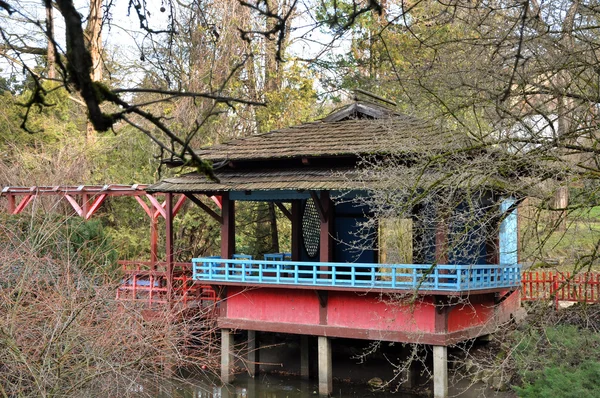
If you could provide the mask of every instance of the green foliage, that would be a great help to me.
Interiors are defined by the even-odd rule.
[[[514,387],[520,397],[568,397],[599,396],[600,386],[600,335],[590,330],[581,328],[571,325],[558,325],[530,329],[524,332],[514,332],[513,341],[517,342],[513,355],[518,373],[522,381],[522,387]]]
[[[578,368],[561,365],[546,368],[538,374],[536,379],[532,384],[528,384],[521,388],[517,387],[516,390],[519,396],[525,398],[545,398],[562,397],[567,398],[596,397],[600,397],[600,362],[587,361],[582,363]]]
[[[308,70],[301,68],[299,64],[295,63],[285,70],[282,77],[284,82],[283,87],[279,91],[265,93],[266,107],[257,108],[256,112],[258,120],[261,126],[260,130],[264,132],[293,125],[312,120],[317,117],[315,114],[317,94],[313,87],[313,78]]]
[[[8,90],[0,92],[0,150],[5,150],[11,146],[36,148],[42,145],[64,145],[63,140],[71,136],[79,135],[85,125],[85,115],[80,112],[77,105],[69,98],[69,93],[63,88],[58,88],[48,83],[45,87],[44,101],[48,106],[34,104],[30,106],[30,110],[26,120],[24,119],[32,92],[27,89],[20,94],[14,94]],[[24,120],[29,133],[20,127]]]
[[[117,253],[111,240],[108,236],[100,220],[91,220],[85,221],[80,218],[70,218],[66,225],[67,229],[66,234],[69,240],[69,245],[72,255],[76,257],[84,269],[102,268],[106,270],[112,270],[116,269]]]
[[[194,204],[189,203],[180,212],[174,221],[175,238],[174,242],[175,246],[174,250],[176,254],[176,261],[189,262],[191,258],[198,257],[216,255],[220,255],[220,247],[218,243],[220,235],[220,225],[215,220]]]

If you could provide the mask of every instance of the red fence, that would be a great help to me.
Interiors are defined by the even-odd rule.
[[[593,303],[600,302],[600,273],[581,273],[573,275],[569,272],[562,273],[558,272],[524,272],[522,275],[522,281],[521,300],[525,301],[544,300],[554,300],[558,308],[558,301],[582,302]]]

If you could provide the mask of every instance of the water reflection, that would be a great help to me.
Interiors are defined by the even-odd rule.
[[[271,375],[260,375],[256,380],[245,375],[240,375],[232,385],[222,386],[205,379],[188,379],[187,382],[179,381],[160,386],[159,391],[155,396],[162,398],[284,398],[311,398],[318,397],[316,381],[309,381],[294,377],[283,377]],[[412,395],[386,393],[381,391],[372,391],[366,386],[343,383],[338,384],[334,383],[334,397],[339,398],[364,398],[368,397],[385,398],[391,397],[400,398],[412,397]]]
[[[247,377],[240,377],[233,385],[225,386],[211,385],[209,380],[201,381],[197,380],[193,383],[189,383],[174,382],[173,386],[177,392],[173,391],[168,392],[163,390],[159,397],[196,398],[296,398],[311,397],[316,391],[311,390],[311,386],[308,382],[289,379],[282,379],[277,377],[267,376],[257,379]]]

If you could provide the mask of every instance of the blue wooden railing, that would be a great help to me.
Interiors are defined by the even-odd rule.
[[[337,263],[283,261],[250,260],[246,259],[236,260],[209,258],[193,258],[193,279],[205,282],[232,282],[259,285],[289,285],[323,287],[395,289],[438,291],[462,291],[519,287],[521,283],[521,268],[520,264],[494,265],[449,265],[391,264]]]

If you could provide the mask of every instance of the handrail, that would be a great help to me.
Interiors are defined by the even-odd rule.
[[[519,287],[521,283],[521,264],[483,265],[461,265],[397,264],[345,263],[250,260],[239,260],[204,258],[196,258],[191,260],[193,265],[193,279],[205,282],[229,282],[253,284],[309,286],[318,287],[368,288],[403,290],[444,291],[464,291]]]
[[[148,272],[165,273],[167,269],[167,262],[161,261],[152,262],[152,261],[124,260],[118,260],[117,263],[122,266],[122,272],[127,273],[147,271]],[[189,272],[192,267],[192,263],[188,262],[172,262],[174,272]]]

